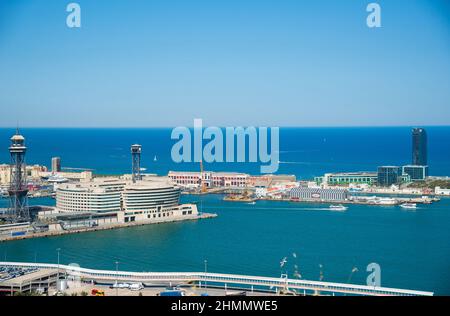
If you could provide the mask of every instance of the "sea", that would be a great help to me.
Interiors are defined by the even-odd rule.
[[[218,213],[217,218],[188,222],[170,223],[87,233],[0,243],[0,260],[56,263],[58,247],[62,264],[76,263],[84,267],[114,270],[116,260],[121,270],[138,271],[203,271],[206,259],[209,272],[230,273],[279,277],[281,273],[309,280],[319,280],[322,274],[324,281],[365,284],[371,272],[366,270],[369,264],[376,263],[381,267],[381,286],[429,291],[439,295],[450,295],[450,199],[442,198],[440,202],[430,205],[421,205],[414,212],[395,207],[350,205],[347,212],[331,212],[326,204],[312,204],[276,201],[259,201],[254,205],[236,202],[225,202],[222,195],[192,196],[183,194],[181,202],[197,202],[204,212]],[[174,163],[171,158],[171,149],[176,140],[171,140],[171,128],[149,129],[140,128],[118,129],[25,128],[20,130],[26,139],[28,164],[50,165],[51,157],[61,157],[62,167],[91,169],[98,174],[118,174],[129,173],[131,169],[130,145],[136,143],[142,144],[142,166],[150,173],[165,175],[171,170],[199,171],[199,163]],[[411,163],[411,127],[351,127],[345,128],[280,128],[280,159],[279,174],[295,174],[301,181],[330,172],[359,171],[375,171],[379,165],[403,165]],[[436,176],[450,176],[450,127],[427,127],[430,174]],[[260,174],[260,163],[204,163],[204,170],[245,172],[252,174]],[[16,130],[3,128],[0,132],[0,164],[9,162],[9,139]],[[55,201],[49,198],[30,199],[31,205],[54,205]],[[0,208],[7,205],[7,199],[0,199]],[[280,262],[285,258],[287,262],[282,267]]]

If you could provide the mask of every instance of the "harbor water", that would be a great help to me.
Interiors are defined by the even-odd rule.
[[[219,217],[206,220],[163,224],[0,243],[0,258],[7,261],[56,262],[58,247],[62,264],[77,263],[84,267],[114,270],[116,260],[121,270],[140,271],[204,271],[204,260],[208,260],[208,271],[215,272],[271,276],[288,273],[291,278],[297,270],[303,279],[318,280],[322,269],[324,281],[364,284],[369,273],[365,268],[373,261],[381,266],[381,282],[383,286],[429,291],[450,295],[450,199],[443,198],[440,202],[429,205],[421,205],[415,210],[404,210],[397,206],[386,207],[351,204],[346,212],[329,211],[328,205],[287,202],[259,201],[255,204],[223,201],[223,195],[192,196],[183,195],[182,202],[197,202],[202,211],[217,213]],[[382,164],[408,164],[410,159],[410,128],[366,128],[357,133],[354,129],[289,129],[281,131],[280,152],[280,172],[296,174],[300,178],[308,178],[325,172],[371,170]],[[27,162],[49,165],[51,156],[62,156],[62,166],[91,168],[100,173],[123,173],[129,170],[129,145],[138,142],[143,144],[144,166],[151,172],[165,174],[169,170],[198,170],[196,164],[173,164],[170,159],[170,130],[84,130],[23,129],[22,133],[27,139],[28,151]],[[436,175],[450,175],[450,149],[442,144],[450,144],[450,128],[437,128],[428,129],[430,148],[430,173]],[[238,171],[257,173],[259,166],[252,164],[214,164],[206,167],[213,170]],[[2,129],[0,162],[8,162],[7,139],[13,131]],[[30,199],[30,204],[51,205],[56,201],[49,198]],[[280,260],[287,257],[287,264],[280,269]],[[0,199],[0,207],[7,206],[7,200]]]

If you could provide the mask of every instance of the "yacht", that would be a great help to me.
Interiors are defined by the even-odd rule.
[[[335,211],[345,211],[349,208],[340,204],[338,205],[330,205],[329,208],[330,210]]]
[[[400,207],[406,209],[415,209],[417,208],[417,204],[413,203],[403,203],[405,204],[401,204]]]

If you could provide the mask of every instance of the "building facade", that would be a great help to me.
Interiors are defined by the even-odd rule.
[[[196,205],[179,205],[181,191],[179,187],[171,182],[169,178],[163,177],[144,177],[143,179],[135,182],[127,178],[95,178],[91,181],[87,182],[69,183],[60,184],[56,192],[56,208],[59,213],[75,213],[116,214],[118,222],[125,223],[139,221],[152,221],[169,220],[178,216],[198,215],[198,211]]]
[[[247,184],[248,174],[241,173],[225,172],[187,172],[169,171],[168,177],[176,184],[180,186],[187,187],[199,187],[203,182],[206,187],[245,187]]]
[[[297,200],[317,200],[326,202],[327,201],[344,201],[349,198],[349,194],[348,190],[342,189],[331,189],[313,188],[300,187],[290,190],[289,195],[290,199]]]
[[[333,186],[345,185],[356,184],[362,184],[373,185],[377,183],[378,176],[376,172],[350,172],[348,173],[328,173],[321,177],[315,177],[315,181],[317,185],[325,184]]]
[[[428,164],[427,157],[427,134],[424,128],[414,128],[412,131],[412,164],[414,165],[425,166]]]
[[[402,174],[405,175],[409,175],[411,181],[420,181],[424,180],[429,176],[428,171],[428,166],[411,165],[407,165],[402,167]]]
[[[377,182],[378,186],[388,186],[401,184],[402,180],[402,168],[397,166],[380,166],[382,167],[378,167],[377,178]]]
[[[56,191],[56,208],[62,212],[94,212],[98,213],[113,212],[119,212],[121,209],[122,192],[126,184],[126,182],[115,179],[94,179],[94,181],[74,183],[67,183],[59,184]]]
[[[51,161],[51,169],[52,173],[56,173],[61,172],[61,158],[59,157],[53,157]]]
[[[27,165],[26,168],[27,174],[27,178],[31,180],[38,180],[41,178],[41,174],[47,172],[47,168],[45,166],[35,165]],[[8,164],[1,164],[0,167],[0,184],[1,186],[5,186],[9,185],[11,178],[11,172],[10,165]]]

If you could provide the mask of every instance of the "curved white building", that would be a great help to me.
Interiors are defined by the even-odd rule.
[[[69,183],[60,184],[56,192],[56,207],[59,212],[73,213],[78,212],[86,212],[105,213],[112,212],[117,213],[118,222],[150,221],[154,220],[158,221],[168,219],[171,217],[180,217],[188,215],[197,215],[198,213],[196,205],[179,205],[181,191],[179,187],[173,184],[168,178],[156,177],[149,177],[135,183],[129,180],[113,178],[97,178],[89,182]]]
[[[121,210],[121,193],[126,184],[125,182],[117,181],[117,179],[98,179],[89,182],[71,183],[60,184],[56,191],[56,206],[59,211],[64,212],[117,212]]]
[[[180,193],[180,188],[166,181],[142,181],[130,184],[125,187],[122,194],[123,202],[123,208],[128,211],[135,210],[144,210],[175,206],[179,204]]]

